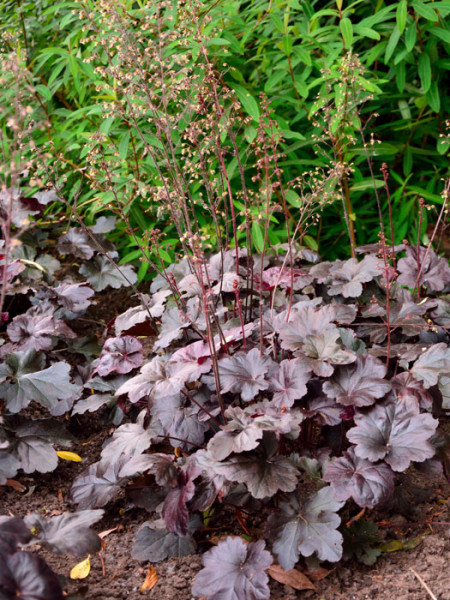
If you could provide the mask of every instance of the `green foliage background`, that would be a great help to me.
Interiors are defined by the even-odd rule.
[[[397,2],[374,0],[343,1],[271,0],[239,1],[221,0],[204,2],[215,32],[208,48],[216,64],[223,70],[223,82],[235,91],[245,112],[254,119],[240,134],[240,148],[255,138],[261,92],[267,95],[284,138],[282,145],[284,177],[287,181],[314,167],[323,167],[334,160],[330,152],[316,149],[317,127],[311,117],[319,118],[326,102],[339,108],[341,91],[336,83],[337,66],[348,49],[357,54],[365,70],[357,84],[372,97],[360,106],[360,115],[346,124],[357,137],[360,124],[369,140],[372,133],[377,142],[373,147],[373,170],[387,223],[386,199],[380,167],[384,161],[389,167],[396,243],[407,237],[417,240],[418,199],[424,198],[428,204],[441,205],[442,178],[448,177],[449,145],[445,121],[449,113],[448,85],[450,64],[450,1],[404,0]],[[51,140],[60,159],[59,174],[68,178],[64,183],[69,202],[82,181],[78,207],[88,221],[107,207],[111,192],[97,193],[80,174],[86,169],[87,140],[100,129],[114,145],[121,161],[115,180],[132,225],[141,231],[157,226],[167,233],[165,261],[172,261],[176,235],[171,220],[158,220],[156,208],[133,199],[136,185],[129,128],[117,119],[104,119],[95,62],[85,62],[92,56],[93,43],[83,43],[85,24],[79,15],[79,3],[48,0],[1,0],[2,33],[14,33],[36,91],[33,103],[34,119],[48,119],[49,126],[35,130],[36,145]],[[357,244],[376,242],[379,226],[373,183],[362,141],[344,146],[344,160],[354,168],[349,185]],[[307,243],[328,258],[348,255],[348,238],[340,204],[336,203],[323,209],[320,221],[310,229]],[[132,237],[123,236],[120,228],[114,233],[125,261],[135,260],[141,253]],[[269,238],[272,244],[285,241],[284,224],[273,222]],[[12,90],[2,90],[2,130],[7,138],[7,108]],[[144,0],[124,3],[130,14],[138,15],[147,6]],[[287,198],[294,213],[300,199],[292,192]],[[230,183],[238,190],[240,179],[237,171]],[[15,47],[7,40],[2,43],[6,52]],[[140,278],[144,277],[148,264],[141,265]],[[427,212],[421,231],[426,232]],[[52,210],[63,211],[64,207],[52,206]],[[325,75],[335,72],[334,81]]]

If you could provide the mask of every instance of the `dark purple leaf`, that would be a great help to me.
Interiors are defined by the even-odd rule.
[[[43,473],[51,472],[56,469],[58,462],[58,458],[56,452],[51,443],[33,436],[26,436],[17,441],[14,445],[13,451],[15,457],[20,463],[20,468],[26,473],[31,473],[37,471]]]
[[[85,311],[91,303],[89,299],[94,295],[94,291],[84,283],[61,283],[60,285],[50,288],[52,295],[56,296],[58,303],[65,309],[72,312],[77,313]]]
[[[101,550],[101,539],[90,527],[104,516],[104,510],[85,510],[73,513],[65,513],[51,517],[46,517],[42,515],[36,514],[27,515],[24,519],[25,523],[33,532],[36,538],[42,543],[49,547],[52,551],[60,553],[68,553],[78,556],[83,556],[87,554],[93,554]]]
[[[391,497],[394,490],[394,475],[389,466],[384,463],[374,463],[356,456],[353,448],[351,448],[341,456],[326,465],[323,479],[330,483],[335,498],[339,501],[344,501],[351,497],[360,507],[372,508]]]
[[[147,522],[142,525],[138,532],[137,538],[132,550],[132,558],[139,561],[149,561],[153,563],[158,563],[168,558],[175,557],[177,558],[190,555],[195,553],[196,547],[195,542],[190,533],[188,535],[180,537],[168,531],[164,527],[164,521],[160,520],[152,522]],[[196,517],[191,517],[189,524],[189,531],[192,532],[201,525]]]
[[[272,290],[276,287],[283,289],[287,289],[300,290],[309,285],[313,281],[313,277],[299,269],[284,268],[278,267],[271,267],[271,268],[264,270],[262,274],[262,288],[265,290]],[[259,274],[255,274],[255,278],[257,285],[261,285],[259,278]]]
[[[110,338],[106,340],[101,353],[96,363],[96,367],[94,373],[97,373],[104,378],[112,373],[126,374],[136,368],[140,367],[143,361],[142,350],[142,342],[131,336],[124,336],[122,337]]]
[[[286,435],[295,431],[298,437],[300,423],[303,419],[302,413],[298,411],[292,413],[288,411],[283,412],[271,403],[259,403],[250,405],[244,409],[237,407],[231,407],[226,410],[225,414],[229,421],[214,436],[208,443],[208,452],[217,460],[223,460],[233,452],[238,453],[255,449],[258,445],[263,436],[264,430]]]
[[[267,600],[271,597],[268,583],[269,578],[266,572],[273,561],[271,554],[264,549],[265,545],[262,540],[252,543],[247,543],[240,538],[233,538],[229,537],[203,555],[203,569],[196,575],[192,589],[192,593],[197,597],[205,596],[210,600]]]
[[[336,399],[336,401],[345,406],[368,406],[374,403],[376,399],[381,398],[391,390],[391,384],[384,378],[386,374],[386,366],[379,360],[370,356],[363,356],[357,358],[355,363],[349,367],[342,367],[335,373],[331,379],[323,383],[323,391],[328,397]]]
[[[405,399],[406,402],[410,401],[415,398],[418,406],[426,411],[430,410],[432,407],[433,398],[431,393],[424,389],[424,385],[419,381],[413,378],[409,372],[401,372],[391,379],[391,383],[399,400]]]
[[[153,398],[170,396],[178,393],[181,389],[183,385],[177,378],[172,376],[168,369],[167,357],[161,357],[157,356],[142,367],[140,373],[127,381],[116,390],[116,397],[124,394],[128,394],[130,402],[134,403],[145,397]]]
[[[63,592],[56,576],[42,558],[29,552],[17,552],[4,556],[0,556],[0,596],[1,600],[17,600],[17,598],[24,600],[64,600]]]
[[[317,309],[313,306],[305,306],[300,309],[292,311],[288,322],[283,321],[274,323],[276,330],[280,337],[281,347],[288,350],[301,350],[307,336],[316,335],[328,330],[333,332],[338,331],[332,323],[335,317],[334,311],[328,306]]]
[[[0,450],[0,486],[5,484],[7,480],[14,477],[20,467],[20,462],[12,455],[10,453],[8,448],[5,449],[2,443],[2,450]]]
[[[407,402],[397,402],[393,399],[376,405],[369,410],[364,412],[358,411],[355,416],[356,426],[347,432],[348,439],[356,446],[355,451],[357,456],[375,462],[382,459],[389,464],[394,471],[405,471],[411,462],[421,462],[433,456],[435,451],[429,440],[436,430],[438,423],[430,414],[419,414],[415,401]]]
[[[274,540],[273,551],[277,555],[279,564],[286,570],[293,569],[301,554],[307,557],[316,552],[319,559],[334,562],[341,560],[343,537],[337,530],[341,520],[337,512],[345,503],[335,500],[331,487],[327,486],[321,489],[303,504],[295,495],[290,495],[289,499],[280,503],[279,510],[269,517],[269,537]]]
[[[90,226],[89,228],[93,233],[98,234],[103,234],[108,233],[114,230],[116,224],[117,218],[114,216],[100,216],[96,221],[94,225]]]
[[[269,386],[269,382],[265,378],[272,364],[272,360],[266,356],[261,356],[258,348],[254,348],[248,352],[240,352],[231,357],[222,359],[219,363],[219,368],[221,387],[221,393],[231,392],[236,394],[240,394],[243,401],[248,402],[254,398],[260,390],[266,390]]]
[[[119,474],[122,477],[132,477],[139,473],[143,473],[147,472],[154,475],[156,483],[161,486],[168,486],[173,487],[177,485],[178,477],[178,470],[174,461],[176,457],[160,453],[149,454],[135,455],[125,463]]]
[[[27,527],[22,519],[16,517],[0,516],[0,538],[11,541],[12,548],[12,552],[14,552],[18,544],[26,544],[31,540],[32,536],[29,528]]]
[[[406,249],[406,256],[398,261],[397,268],[400,274],[397,281],[400,285],[404,285],[412,289],[424,285],[429,291],[442,291],[446,285],[450,283],[450,270],[447,259],[443,257],[438,257],[431,248],[420,247],[418,251],[416,246],[408,246]]]
[[[432,346],[425,351],[415,362],[410,371],[415,379],[422,381],[425,388],[429,388],[437,384],[438,380],[441,375],[450,375],[450,349],[446,343],[440,343]]]
[[[215,463],[214,470],[216,474],[224,476],[228,481],[242,483],[246,485],[254,498],[259,499],[270,497],[279,491],[290,492],[297,488],[298,470],[287,457],[276,455],[277,444],[272,434],[266,434],[263,443],[256,452],[247,452],[232,456],[222,463]]]
[[[21,228],[25,226],[29,223],[29,217],[39,213],[43,210],[44,205],[34,198],[30,198],[23,196],[19,188],[10,188],[0,191],[0,218],[5,219],[11,211],[11,223],[17,228]]]
[[[8,335],[10,339],[19,351],[36,350],[47,350],[51,348],[55,345],[55,338],[62,337],[73,339],[76,335],[62,320],[58,319],[51,315],[31,315],[23,314],[15,317],[7,328]]]
[[[269,391],[273,393],[273,404],[279,407],[283,406],[288,407],[292,406],[296,400],[300,399],[306,394],[307,390],[306,383],[311,379],[311,372],[302,368],[301,362],[294,358],[293,360],[284,360],[278,365],[273,368],[270,380]]]
[[[80,388],[70,382],[70,365],[65,362],[58,362],[44,370],[38,370],[42,362],[32,349],[27,352],[20,352],[7,355],[6,365],[9,370],[8,380],[0,384],[0,392],[6,401],[8,409],[14,413],[18,412],[34,401],[49,409],[53,415],[63,414],[58,410],[62,405],[63,412],[70,409],[75,399],[79,394]]]
[[[146,322],[153,318],[159,317],[163,314],[167,297],[171,295],[170,290],[163,290],[153,294],[151,297],[147,295],[140,295],[141,303],[137,306],[129,308],[129,309],[115,318],[114,324],[116,335],[119,336],[123,333],[129,333],[129,330],[138,325]]]
[[[381,261],[372,255],[367,255],[360,263],[356,258],[352,258],[342,263],[331,267],[329,275],[331,280],[331,284],[328,289],[328,295],[333,296],[340,294],[346,298],[352,297],[352,298],[361,296],[363,289],[362,284],[369,282],[382,273]]]
[[[308,410],[306,414],[307,417],[314,416],[322,424],[331,426],[338,425],[342,419],[341,415],[343,410],[341,405],[334,400],[322,395],[308,403]]]
[[[212,363],[209,346],[206,342],[200,341],[196,341],[178,350],[173,353],[168,364],[168,367],[175,377],[183,383],[196,381],[203,375],[211,372]]]
[[[121,455],[130,458],[147,450],[151,443],[151,434],[144,426],[144,422],[146,415],[146,408],[139,413],[135,423],[127,423],[119,427],[103,448],[102,453],[102,460],[109,461],[117,461]]]
[[[98,255],[91,261],[83,264],[79,270],[79,273],[87,278],[87,280],[95,291],[101,291],[110,286],[116,289],[124,286],[127,287],[136,283],[137,279],[136,273],[131,265],[124,265],[118,266],[113,259],[103,255]]]
[[[117,461],[112,462],[105,460],[100,461],[91,465],[78,476],[74,481],[71,490],[71,500],[78,505],[79,510],[98,508],[106,505],[113,497],[117,495],[126,479],[119,476],[120,470],[128,459],[128,455],[122,454]]]
[[[187,502],[193,498],[195,490],[194,480],[200,473],[200,469],[194,465],[179,473],[177,487],[169,491],[163,505],[162,514],[167,530],[176,535],[181,537],[188,535],[188,526],[189,512],[187,506]]]
[[[183,311],[176,307],[166,309],[161,318],[161,330],[154,347],[155,350],[167,348],[172,341],[179,339],[182,335],[184,329],[188,328],[193,324],[199,325],[199,321],[202,317],[199,299],[196,297],[188,300],[186,304],[186,310]]]
[[[418,305],[409,292],[403,295],[394,303],[390,304],[389,321],[391,328],[401,328],[402,334],[408,337],[417,336],[424,328],[427,324],[422,317],[426,312],[428,308],[426,304],[421,301]],[[370,340],[374,343],[381,343],[387,338],[387,328],[385,323],[373,323],[375,324],[360,326],[358,333],[361,336],[370,335]],[[363,317],[373,317],[378,316],[386,320],[386,310],[384,306],[378,305],[371,305],[370,308],[363,312]]]
[[[64,255],[71,254],[83,260],[89,260],[93,257],[95,248],[92,241],[86,232],[79,228],[70,228],[67,232],[59,238],[58,245],[58,249],[59,253]]]
[[[334,371],[334,365],[347,364],[354,362],[357,356],[352,352],[347,350],[343,350],[337,342],[339,338],[339,331],[336,327],[325,331],[316,335],[307,336],[301,349],[296,352],[296,355],[300,357],[300,362],[303,369],[311,369],[318,377],[328,377],[332,375]]]

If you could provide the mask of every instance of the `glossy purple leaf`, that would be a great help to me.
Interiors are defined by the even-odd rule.
[[[381,398],[391,390],[391,384],[384,378],[386,374],[386,366],[379,360],[370,356],[363,356],[357,358],[353,365],[342,367],[335,373],[331,379],[323,383],[323,391],[328,397],[333,398],[342,405],[347,406],[358,406],[356,407],[368,406],[374,403],[376,399]]]
[[[129,330],[142,323],[148,322],[153,318],[161,317],[165,309],[165,304],[167,297],[171,295],[170,290],[162,290],[155,293],[151,296],[145,295],[140,295],[141,304],[130,308],[115,318],[114,324],[116,335],[119,336],[123,333],[128,333]]]
[[[126,454],[122,454],[117,461],[112,462],[108,460],[103,460],[92,464],[77,477],[74,481],[71,488],[71,498],[74,503],[78,505],[78,510],[97,508],[103,507],[115,496],[120,492],[122,484],[127,480],[119,476],[120,470],[129,458]]]
[[[256,451],[233,455],[225,461],[214,466],[215,473],[224,477],[229,481],[233,482],[244,483],[254,498],[259,499],[270,497],[279,491],[290,492],[296,488],[298,479],[298,470],[288,458],[280,455],[276,455],[277,445],[271,433],[271,437],[265,437],[264,442]]]
[[[330,269],[331,284],[328,289],[328,295],[333,296],[340,294],[346,298],[352,297],[353,298],[361,296],[363,289],[363,283],[367,283],[373,280],[374,278],[382,273],[381,261],[377,258],[371,255],[367,255],[360,263],[356,258],[352,258]]]
[[[35,514],[27,515],[24,519],[27,526],[32,530],[36,532],[35,535],[38,541],[48,547],[53,551],[59,553],[68,553],[78,556],[84,556],[87,554],[93,554],[101,550],[101,540],[97,533],[90,528],[95,523],[99,521],[103,516],[104,510],[85,510],[73,513],[65,513],[51,517],[47,517],[39,514]]]
[[[58,337],[64,337],[70,339],[76,338],[76,334],[61,320],[56,318],[52,315],[32,315],[22,314],[14,318],[7,328],[8,336],[18,350],[23,351],[32,350],[48,350],[54,346]]]
[[[390,498],[394,490],[394,474],[390,467],[384,463],[374,463],[359,457],[355,454],[354,448],[351,448],[340,457],[326,464],[323,480],[330,483],[335,498],[339,501],[344,501],[351,497],[360,507],[372,508]]]
[[[429,414],[420,414],[413,399],[412,403],[398,402],[394,399],[376,405],[366,412],[357,412],[355,419],[356,426],[347,432],[347,436],[350,442],[356,445],[355,451],[357,456],[375,462],[382,459],[389,464],[394,471],[403,471],[407,469],[411,462],[421,462],[433,456],[436,451],[429,441],[437,428],[438,422]]]
[[[307,392],[306,384],[311,379],[311,372],[303,368],[299,360],[294,359],[292,360],[283,360],[272,369],[270,380],[269,391],[273,393],[273,404],[279,407],[284,406],[289,407],[293,405],[295,401],[303,397]]]
[[[398,278],[398,283],[412,289],[424,285],[430,291],[442,291],[444,287],[450,283],[450,269],[447,259],[443,257],[438,257],[431,248],[420,247],[418,251],[416,246],[408,246],[406,249],[406,256],[398,261],[397,268],[400,274]]]
[[[84,260],[90,260],[94,254],[94,245],[88,234],[80,228],[70,228],[67,233],[61,236],[58,241],[58,250],[61,255],[70,254]]]
[[[195,491],[194,479],[200,474],[200,469],[193,465],[192,467],[180,472],[178,476],[177,487],[169,491],[163,504],[162,515],[164,519],[167,530],[181,537],[188,535],[188,526],[189,512],[187,506],[187,502],[193,498]]]
[[[167,367],[167,357],[161,357],[157,356],[142,367],[139,374],[131,378],[118,388],[116,395],[128,394],[130,402],[134,403],[145,397],[155,398],[156,397],[164,397],[173,395],[179,392],[183,384],[176,378],[172,376]]]
[[[189,533],[185,536],[178,536],[165,529],[163,520],[159,520],[151,522],[145,522],[139,529],[136,541],[132,549],[132,556],[135,560],[144,561],[149,561],[153,563],[158,563],[168,558],[175,557],[177,558],[190,555],[195,553],[196,545],[191,533],[202,525],[201,521],[197,517],[192,517],[189,521]]]
[[[42,558],[30,552],[16,552],[12,554],[0,556],[0,596],[1,600],[17,600],[17,598],[24,600],[64,600],[64,594],[56,576]]]
[[[121,455],[130,458],[147,450],[151,443],[151,433],[145,428],[144,423],[147,411],[144,409],[139,414],[135,423],[126,423],[117,428],[112,437],[103,448],[101,453],[103,461],[117,461]]]
[[[135,455],[126,462],[119,473],[120,477],[132,477],[139,473],[149,473],[154,475],[156,483],[161,486],[168,486],[173,487],[177,484],[178,478],[178,470],[175,461],[175,456],[159,453],[145,454]]]
[[[343,538],[337,529],[340,524],[341,520],[337,512],[345,503],[335,499],[331,488],[328,486],[321,489],[304,503],[297,496],[292,494],[287,500],[280,503],[279,510],[270,516],[268,522],[268,533],[270,538],[274,540],[273,550],[277,557],[280,565],[287,570],[294,568],[300,555],[308,557],[317,552],[318,559],[336,562],[341,559]]]
[[[266,356],[261,356],[258,348],[254,348],[248,352],[239,352],[231,357],[222,359],[219,363],[219,368],[221,387],[221,393],[231,392],[236,394],[240,394],[243,401],[248,402],[254,398],[260,391],[268,389],[269,381],[265,378],[272,364],[272,360]]]
[[[269,578],[266,572],[273,561],[271,554],[265,550],[265,544],[262,540],[252,543],[247,543],[240,538],[233,538],[229,537],[203,555],[203,569],[196,575],[192,589],[194,596],[201,597],[205,596],[210,600],[267,600],[271,597],[268,583]]]
[[[94,372],[98,374],[104,378],[112,373],[126,374],[136,368],[140,367],[143,361],[142,350],[142,344],[137,338],[130,336],[125,336],[107,339],[104,345],[101,353],[96,363],[96,367]]]
[[[450,349],[446,343],[438,343],[427,349],[415,362],[410,371],[414,378],[423,382],[424,387],[427,388],[437,385],[440,375],[450,375]]]
[[[117,289],[124,286],[128,287],[135,284],[137,280],[137,276],[132,265],[122,265],[118,266],[113,259],[103,255],[98,255],[89,262],[84,263],[79,270],[80,274],[86,277],[88,282],[95,291],[101,291],[109,287]]]

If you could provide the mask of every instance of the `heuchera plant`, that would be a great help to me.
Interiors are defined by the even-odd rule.
[[[6,330],[9,341],[1,347],[0,392],[5,407],[0,421],[0,485],[19,472],[48,472],[57,467],[56,447],[72,442],[57,418],[65,413],[80,414],[109,408],[116,429],[101,451],[101,459],[76,477],[70,492],[79,512],[55,517],[51,524],[36,516],[25,519],[43,543],[64,552],[76,546],[88,553],[96,542],[88,527],[102,515],[100,509],[125,490],[128,499],[149,512],[152,518],[140,528],[132,553],[136,560],[157,562],[194,553],[206,519],[226,514],[227,508],[265,515],[266,526],[260,540],[225,539],[204,555],[204,567],[195,580],[193,594],[210,598],[269,598],[266,571],[273,560],[291,570],[302,557],[334,562],[352,554],[369,563],[376,559],[376,531],[364,521],[343,532],[340,515],[391,503],[399,475],[412,464],[449,476],[448,437],[439,428],[439,416],[450,409],[450,350],[448,346],[450,269],[431,249],[409,249],[397,262],[399,277],[388,262],[369,248],[364,259],[323,263],[310,251],[288,268],[284,258],[252,257],[243,249],[174,264],[153,280],[149,294],[139,294],[139,302],[108,324],[103,341],[93,352],[85,349],[67,323],[81,317],[97,292],[107,285],[134,285],[134,271],[116,266],[113,247],[102,253],[96,248],[109,224],[101,221],[88,235],[83,229],[71,228],[58,243],[59,252],[75,254],[78,270],[57,285],[50,273],[29,277],[29,264],[10,258],[8,269],[16,261],[26,269],[13,268],[8,277],[9,294],[31,290],[31,309],[9,320]],[[14,558],[20,540],[15,540],[1,559],[10,573],[28,559]],[[87,359],[75,369],[59,357],[61,345]],[[34,420],[18,414],[34,402],[53,418]],[[55,583],[45,566],[33,559],[34,571],[50,589]],[[151,337],[153,351],[144,355],[141,337]]]
[[[389,505],[394,495],[397,475],[415,463],[447,471],[445,434],[439,430],[438,416],[448,409],[450,351],[448,347],[449,297],[433,293],[449,290],[450,271],[429,249],[416,289],[402,287],[379,255],[368,253],[364,259],[311,264],[295,264],[295,273],[275,260],[250,258],[242,248],[238,264],[234,250],[209,258],[193,273],[186,262],[174,265],[153,281],[150,296],[115,319],[99,359],[93,363],[92,381],[104,380],[106,386],[122,373],[124,382],[105,393],[139,406],[137,420],[120,425],[102,451],[101,460],[82,473],[73,483],[72,500],[85,510],[104,506],[124,488],[131,499],[154,515],[140,530],[132,553],[136,559],[154,562],[194,553],[203,515],[230,505],[251,514],[256,508],[267,515],[264,540],[248,543],[230,537],[205,554],[204,567],[195,580],[193,594],[210,598],[269,598],[266,571],[272,560],[265,543],[283,569],[292,569],[302,556],[333,562],[342,559],[345,545],[339,512],[346,505],[370,509]],[[379,552],[371,546],[378,539],[369,523],[346,533],[346,541],[355,539],[356,556],[370,564]],[[157,322],[152,354],[141,364],[140,344],[129,333]],[[398,270],[409,283],[418,279],[418,262],[401,257]],[[75,402],[74,412],[100,406],[97,394]],[[426,298],[414,293],[426,285]],[[130,482],[140,476],[138,492]],[[367,548],[361,541],[367,531]],[[167,443],[178,451],[167,452]]]

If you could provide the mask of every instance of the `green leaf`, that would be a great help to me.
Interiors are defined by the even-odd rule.
[[[296,89],[300,95],[301,96],[306,99],[307,98],[309,94],[309,90],[307,84],[302,80],[296,79],[294,84]]]
[[[260,117],[259,108],[257,102],[245,88],[241,86],[236,84],[232,84],[232,88],[233,88],[236,94],[244,109],[255,121],[259,121]]]
[[[114,121],[115,117],[109,117],[105,119],[104,119],[100,126],[100,131],[101,131],[106,135],[108,134]]]
[[[294,39],[290,36],[286,35],[283,38],[283,46],[286,56],[290,56],[292,52],[293,40]]]
[[[304,235],[303,237],[303,241],[307,247],[311,248],[312,250],[317,252],[318,250],[318,246],[317,242],[314,238],[309,235]]]
[[[412,5],[416,13],[428,20],[433,21],[433,22],[439,20],[436,13],[429,5],[425,4],[419,0],[415,0]]]
[[[403,119],[407,120],[411,120],[412,117],[410,108],[407,102],[403,99],[398,101],[398,104],[401,115]]]
[[[312,66],[312,62],[310,54],[308,51],[300,46],[295,46],[293,50],[293,54],[302,61],[305,65],[310,66]]]
[[[448,141],[444,138],[440,138],[437,142],[437,146],[436,147],[437,151],[440,155],[444,155],[450,147],[450,142]]]
[[[413,164],[413,155],[411,149],[408,144],[408,146],[406,146],[403,158],[403,172],[406,178],[411,172]]]
[[[207,42],[207,46],[230,46],[231,42],[223,38],[217,37],[219,38],[215,38],[211,39]]]
[[[264,248],[264,233],[263,229],[259,223],[255,221],[252,224],[252,238],[255,246],[258,252],[263,252]]]
[[[408,28],[406,31],[405,38],[405,44],[408,51],[409,52],[411,52],[415,46],[416,40],[417,35],[416,24],[414,21]]]
[[[393,53],[395,50],[401,36],[401,33],[397,25],[396,25],[393,30],[386,47],[384,62],[387,64],[391,58]]]
[[[450,44],[450,32],[449,30],[438,27],[432,27],[427,30],[431,33],[431,34],[445,42]]]
[[[372,178],[367,178],[355,183],[355,184],[350,187],[350,191],[356,192],[359,191],[365,191],[375,188],[379,189],[384,187],[384,181],[379,179],[372,180]]]
[[[426,95],[427,100],[430,107],[434,112],[439,113],[440,109],[440,98],[438,86],[436,82],[432,82],[428,91]]]
[[[268,79],[265,84],[264,89],[265,92],[269,92],[278,85],[278,84],[286,75],[286,74],[285,70],[281,69],[273,72],[271,76]]]
[[[402,93],[404,91],[406,79],[406,65],[404,61],[401,61],[396,67],[396,82],[398,90]]]
[[[422,53],[419,58],[418,65],[418,72],[421,82],[424,93],[427,93],[430,88],[431,84],[431,75],[432,77],[430,56],[426,53]]]
[[[402,34],[404,30],[406,25],[407,13],[407,0],[401,0],[398,5],[397,7],[396,18],[397,26],[400,32],[400,34]]]
[[[40,85],[36,85],[36,91],[48,101],[52,100],[52,94],[48,87],[44,86],[46,85],[38,84]]]
[[[364,27],[359,25],[355,25],[353,29],[354,29],[354,33],[361,36],[361,37],[365,37],[376,40],[380,40],[381,37],[379,33],[373,29],[372,29],[368,27]]]
[[[127,158],[130,136],[130,131],[128,130],[122,135],[119,146],[119,150],[118,150],[120,158],[124,160]]]
[[[340,21],[339,25],[346,49],[350,49],[353,41],[353,29],[351,21],[347,17],[343,17]]]

